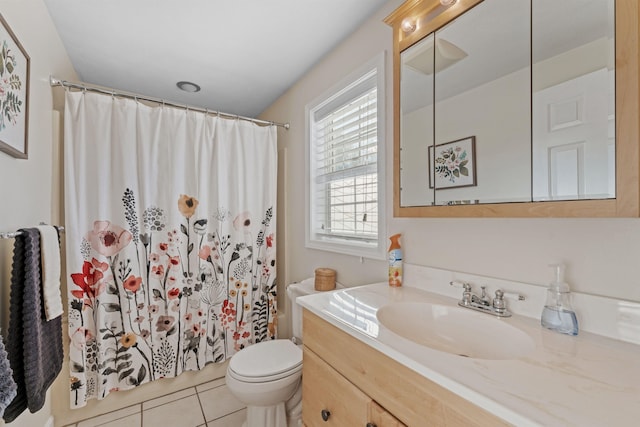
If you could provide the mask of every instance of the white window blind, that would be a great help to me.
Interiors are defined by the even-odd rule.
[[[323,248],[323,244],[329,244],[330,250],[361,255],[371,255],[371,251],[378,253],[380,242],[381,204],[379,183],[380,163],[380,139],[379,116],[380,94],[378,68],[374,67],[309,110],[310,139],[309,144],[310,187],[309,204],[310,211],[307,246]]]

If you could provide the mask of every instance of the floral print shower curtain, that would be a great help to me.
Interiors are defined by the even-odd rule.
[[[163,106],[151,107],[132,100],[94,93],[67,91],[65,111],[65,204],[69,313],[71,407],[82,407],[91,398],[102,399],[113,391],[131,389],[149,381],[178,375],[187,370],[198,370],[210,363],[222,362],[247,345],[276,337],[275,213],[277,161],[276,129],[244,121],[223,119],[196,112]]]

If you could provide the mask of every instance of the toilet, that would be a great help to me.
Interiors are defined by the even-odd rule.
[[[242,427],[302,427],[302,389],[301,385],[302,369],[302,307],[295,302],[297,297],[315,293],[313,278],[298,283],[290,284],[287,288],[287,294],[291,303],[293,340],[281,339],[260,342],[242,349],[231,358],[226,373],[226,383],[229,390],[237,399],[247,405],[247,418]]]

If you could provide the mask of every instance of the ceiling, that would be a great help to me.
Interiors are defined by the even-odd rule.
[[[84,82],[183,104],[254,118],[270,105],[319,60],[384,4],[386,0],[76,0],[44,0],[80,80]],[[203,89],[195,94],[178,90],[175,83],[186,80],[198,84]]]

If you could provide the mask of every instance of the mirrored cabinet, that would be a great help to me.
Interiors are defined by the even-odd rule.
[[[385,20],[394,31],[394,216],[406,217],[640,217],[639,93],[638,42],[640,14],[636,0],[460,0],[452,2],[408,0]]]

